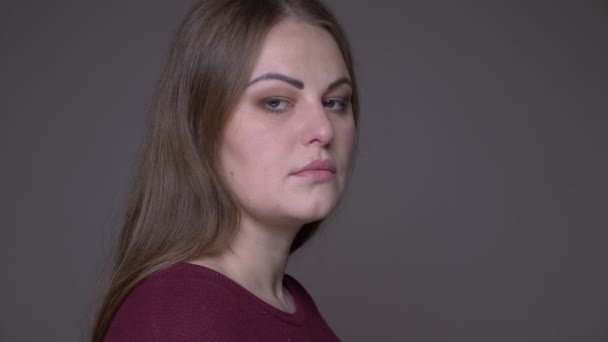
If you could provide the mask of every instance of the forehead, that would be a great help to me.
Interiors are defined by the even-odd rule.
[[[271,72],[278,72],[305,79],[309,76],[319,75],[324,73],[331,78],[347,75],[347,69],[337,43],[331,34],[321,27],[293,19],[286,19],[276,24],[269,32],[263,42],[253,69],[252,78],[262,73]]]

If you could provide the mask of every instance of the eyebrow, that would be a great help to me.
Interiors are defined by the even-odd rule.
[[[282,74],[276,73],[266,73],[254,79],[248,83],[248,86],[263,80],[277,80],[285,82],[299,89],[303,89],[305,84],[301,81],[291,77]]]
[[[343,84],[348,84],[352,89],[352,84],[351,80],[347,77],[343,77],[333,82],[327,87],[326,92],[327,93],[331,92],[334,89],[338,87]]]
[[[291,85],[299,89],[304,89],[304,82],[300,80],[278,73],[267,73],[257,77],[249,82],[247,86],[249,86],[260,81],[269,80],[277,80],[282,81]],[[352,81],[347,77],[342,77],[328,85],[328,86],[325,92],[327,93],[338,87],[343,84],[347,84],[352,87]]]

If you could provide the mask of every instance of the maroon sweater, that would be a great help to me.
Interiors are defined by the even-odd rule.
[[[287,275],[284,278],[284,284],[294,299],[296,310],[295,314],[289,314],[274,307],[260,299],[232,280],[218,272],[205,267],[186,263],[180,263],[166,270],[157,273],[140,283],[126,298],[115,315],[104,341],[109,342],[127,342],[218,341],[227,342],[234,341],[263,342],[284,341],[312,341],[319,342],[339,340],[322,318],[310,295],[295,279]]]

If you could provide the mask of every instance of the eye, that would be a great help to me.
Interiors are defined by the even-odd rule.
[[[323,106],[331,110],[341,112],[345,110],[347,106],[348,103],[349,102],[343,99],[329,99],[323,101]]]
[[[265,109],[266,109],[273,112],[281,112],[286,110],[290,108],[291,106],[290,102],[284,99],[278,98],[269,98],[262,100],[262,102],[261,102]]]

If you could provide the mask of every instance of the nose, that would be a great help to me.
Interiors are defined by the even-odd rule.
[[[330,119],[323,105],[320,101],[315,104],[312,104],[306,108],[302,116],[305,121],[303,126],[304,128],[302,136],[302,143],[305,145],[314,145],[316,144],[322,147],[329,145],[334,140],[334,128],[333,123]]]

